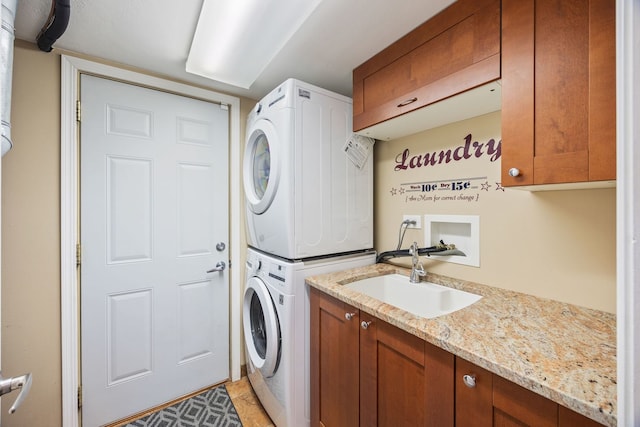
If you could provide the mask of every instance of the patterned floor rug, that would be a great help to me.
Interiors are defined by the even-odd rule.
[[[125,427],[242,427],[241,421],[224,385],[217,387],[137,420],[126,425]]]

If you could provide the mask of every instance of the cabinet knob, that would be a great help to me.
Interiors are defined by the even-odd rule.
[[[371,321],[362,321],[361,324],[362,329],[364,329],[364,330],[368,329],[368,328],[371,323]]]
[[[345,319],[347,320],[351,320],[355,314],[356,313],[351,313],[347,312],[346,314],[345,312]]]
[[[466,386],[470,388],[475,388],[476,384],[476,376],[473,374],[467,374],[463,376],[463,381]]]
[[[517,168],[510,168],[508,172],[508,174],[512,177],[516,177],[520,175],[520,170]]]

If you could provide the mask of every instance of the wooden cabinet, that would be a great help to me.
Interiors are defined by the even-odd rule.
[[[473,364],[457,356],[456,361],[455,400],[456,426],[490,427],[495,426],[512,427],[527,425],[543,427],[596,427],[600,424],[520,386]]]
[[[360,319],[368,328],[360,330],[360,426],[454,426],[453,394],[454,358],[452,354],[427,343],[419,338],[365,313],[360,313]]]
[[[359,425],[359,329],[359,311],[340,301],[325,295],[311,287],[310,294],[310,371],[311,425],[328,427],[355,426]]]
[[[500,78],[500,0],[459,0],[358,67],[353,72],[353,129],[357,131],[428,105]]]
[[[502,0],[502,186],[514,186],[615,180],[616,109],[615,48],[615,0]]]
[[[454,359],[453,355],[391,325],[311,288],[311,425],[330,427],[354,426],[454,426],[453,392]]]
[[[355,308],[311,287],[310,298],[310,345],[311,427],[374,426],[405,426],[512,427],[528,425],[540,427],[596,427],[602,425],[590,419],[450,353],[432,345],[415,336]]]
[[[559,406],[558,411],[558,427],[601,427],[603,426],[599,423],[573,411],[563,406]]]
[[[461,358],[456,358],[455,379],[455,412],[456,426],[465,427],[484,427],[493,425],[493,409],[492,405],[493,383],[493,374]],[[475,383],[474,387],[465,386],[464,375],[469,375]]]

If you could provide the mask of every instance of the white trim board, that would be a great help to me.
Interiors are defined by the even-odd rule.
[[[640,330],[640,275],[638,271],[640,264],[640,215],[640,146],[640,125],[637,120],[640,113],[640,84],[637,77],[640,72],[640,54],[638,50],[640,43],[640,0],[616,0],[616,44],[617,160],[617,208],[617,342],[618,426],[640,426]]]
[[[214,102],[224,103],[230,105],[230,218],[239,217],[241,199],[240,176],[240,102],[239,98],[139,73],[70,56],[62,55],[61,60],[61,320],[62,368],[62,411],[63,427],[75,427],[79,425],[78,399],[78,388],[80,375],[79,354],[79,297],[76,264],[76,244],[78,240],[78,211],[79,207],[78,180],[78,139],[76,119],[76,101],[79,97],[79,73],[87,73],[103,76],[152,88]],[[234,265],[230,272],[230,376],[232,380],[240,380],[240,352],[242,347],[240,331],[241,324],[240,295],[241,284],[239,262],[241,253],[240,246],[240,223],[230,220],[230,257]]]

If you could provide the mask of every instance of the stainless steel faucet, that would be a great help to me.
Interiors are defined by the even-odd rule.
[[[7,378],[3,378],[0,372],[0,396],[20,388],[21,390],[16,400],[9,410],[9,413],[13,414],[25,399],[30,389],[32,381],[31,373],[17,377]]]
[[[426,272],[419,258],[418,250],[418,246],[417,242],[413,242],[409,250],[412,257],[412,268],[410,276],[410,283],[420,283],[420,277],[425,276]]]

